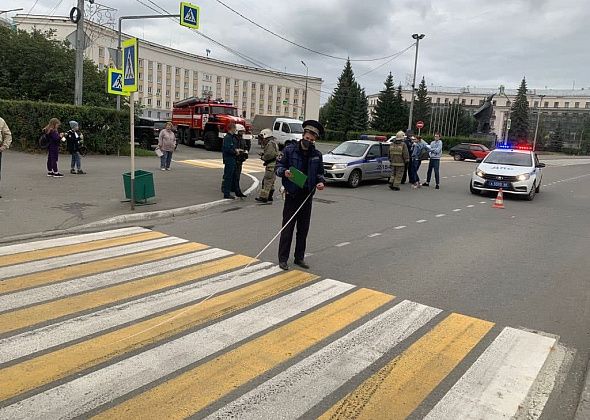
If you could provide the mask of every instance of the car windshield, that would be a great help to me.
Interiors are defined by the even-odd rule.
[[[331,154],[338,155],[350,156],[355,157],[360,157],[364,155],[369,146],[367,144],[351,142],[344,142],[338,146],[333,150],[332,150]]]
[[[161,121],[158,121],[154,122],[154,128],[159,129],[164,129],[166,124],[166,121],[159,122]]]
[[[484,161],[484,163],[491,164],[498,164],[516,166],[531,167],[532,165],[531,155],[530,154],[510,152],[504,151],[492,151],[487,157]]]
[[[211,114],[222,114],[234,116],[238,116],[237,109],[235,108],[227,107],[215,106],[211,106]]]
[[[481,147],[482,147],[484,151],[489,151],[490,149],[484,145],[481,145]]]
[[[299,134],[303,133],[303,128],[301,123],[288,123],[289,127],[290,127],[291,133]]]

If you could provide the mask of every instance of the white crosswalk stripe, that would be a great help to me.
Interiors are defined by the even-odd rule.
[[[216,169],[223,169],[224,165],[222,159],[193,159],[189,160],[182,160],[178,163],[186,164],[203,168]],[[242,173],[251,173],[264,172],[265,168],[262,161],[255,159],[250,159],[243,163],[242,168]]]

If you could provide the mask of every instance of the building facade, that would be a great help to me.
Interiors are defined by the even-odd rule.
[[[527,95],[530,113],[529,118],[530,131],[532,137],[540,112],[540,127],[546,132],[554,132],[559,124],[568,139],[569,146],[574,147],[583,134],[584,123],[590,119],[590,89],[582,88],[574,90],[534,89],[528,91]],[[423,131],[430,133],[440,131],[447,136],[452,135],[453,119],[453,113],[445,112],[452,109],[452,105],[460,104],[470,111],[474,111],[481,106],[488,95],[495,94],[493,101],[494,109],[491,121],[491,132],[502,139],[505,135],[507,121],[510,115],[510,109],[517,94],[517,89],[505,89],[503,95],[499,88],[494,89],[465,87],[460,88],[428,86],[428,96],[431,101],[431,120]],[[378,94],[368,95],[370,116],[377,102]],[[409,103],[411,99],[411,87],[407,86],[402,91],[403,98]]]
[[[221,61],[177,50],[139,39],[139,79],[138,96],[144,116],[165,119],[171,118],[172,103],[193,96],[220,99],[234,104],[241,115],[248,119],[253,119],[255,115],[279,115],[294,118],[310,118],[317,119],[319,115],[321,78],[278,72]],[[113,29],[85,21],[86,43],[85,56],[95,62],[101,70],[110,66],[116,67],[118,34]],[[17,15],[14,19],[15,25],[20,29],[30,31],[36,28],[43,31],[51,29],[55,31],[55,38],[59,40],[74,40],[76,27],[67,17],[52,17],[25,15]],[[307,94],[307,105],[305,101],[305,92],[306,80],[308,85]],[[130,38],[130,35],[122,34],[123,41]]]

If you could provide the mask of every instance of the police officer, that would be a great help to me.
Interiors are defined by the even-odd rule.
[[[242,171],[242,167],[243,163],[248,159],[249,151],[251,147],[251,141],[244,138],[245,131],[245,127],[241,124],[236,124],[236,159],[235,180],[232,191],[235,192],[236,197],[244,198],[248,196],[242,193],[240,186],[240,180]]]
[[[411,165],[411,160],[406,163],[405,164],[404,169],[404,173],[401,181],[401,185],[406,183],[406,179],[409,179],[410,183],[413,183],[412,177],[412,173],[410,165]],[[409,129],[405,132],[406,136],[403,143],[405,143],[407,148],[411,155],[411,153],[413,142],[412,138],[413,136],[413,130]]]
[[[262,130],[260,134],[263,150],[260,154],[261,161],[263,160],[265,168],[265,172],[259,197],[258,196],[255,200],[262,203],[273,202],[274,186],[276,177],[275,172],[277,158],[279,154],[278,146],[275,140],[271,130],[267,128]]]
[[[234,123],[230,123],[228,129],[228,133],[225,135],[222,146],[222,152],[224,167],[224,172],[223,176],[222,189],[225,199],[235,199],[235,196],[231,195],[231,191],[235,191],[236,172],[237,160],[236,162],[237,152],[237,147],[236,126]]]
[[[283,155],[277,163],[276,174],[282,178],[282,183],[285,190],[285,199],[282,224],[283,228],[280,236],[278,257],[279,261],[279,267],[284,270],[289,270],[288,261],[294,229],[297,225],[295,253],[295,264],[305,269],[309,268],[308,264],[304,261],[307,235],[309,230],[312,207],[312,198],[316,190],[324,190],[324,172],[322,154],[316,149],[314,144],[317,139],[322,136],[324,131],[323,127],[318,121],[308,120],[303,123],[304,134],[302,139],[296,143],[289,144],[283,151]],[[304,184],[301,188],[292,181],[295,175],[289,170],[292,166],[307,176]]]

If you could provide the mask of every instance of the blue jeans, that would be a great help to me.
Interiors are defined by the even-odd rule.
[[[439,185],[440,181],[439,166],[440,168],[440,159],[430,159],[427,174],[427,183],[430,183],[432,172],[434,170],[436,185]]]
[[[160,157],[161,161],[161,168],[169,169],[170,167],[173,152],[171,151],[162,151],[163,153],[164,154]]]
[[[416,183],[420,181],[420,179],[418,173],[421,164],[421,160],[417,159],[412,159],[410,170],[410,183]]]
[[[81,157],[79,152],[74,152],[72,153],[71,164],[71,169],[74,169],[75,167],[79,170],[81,170]]]

